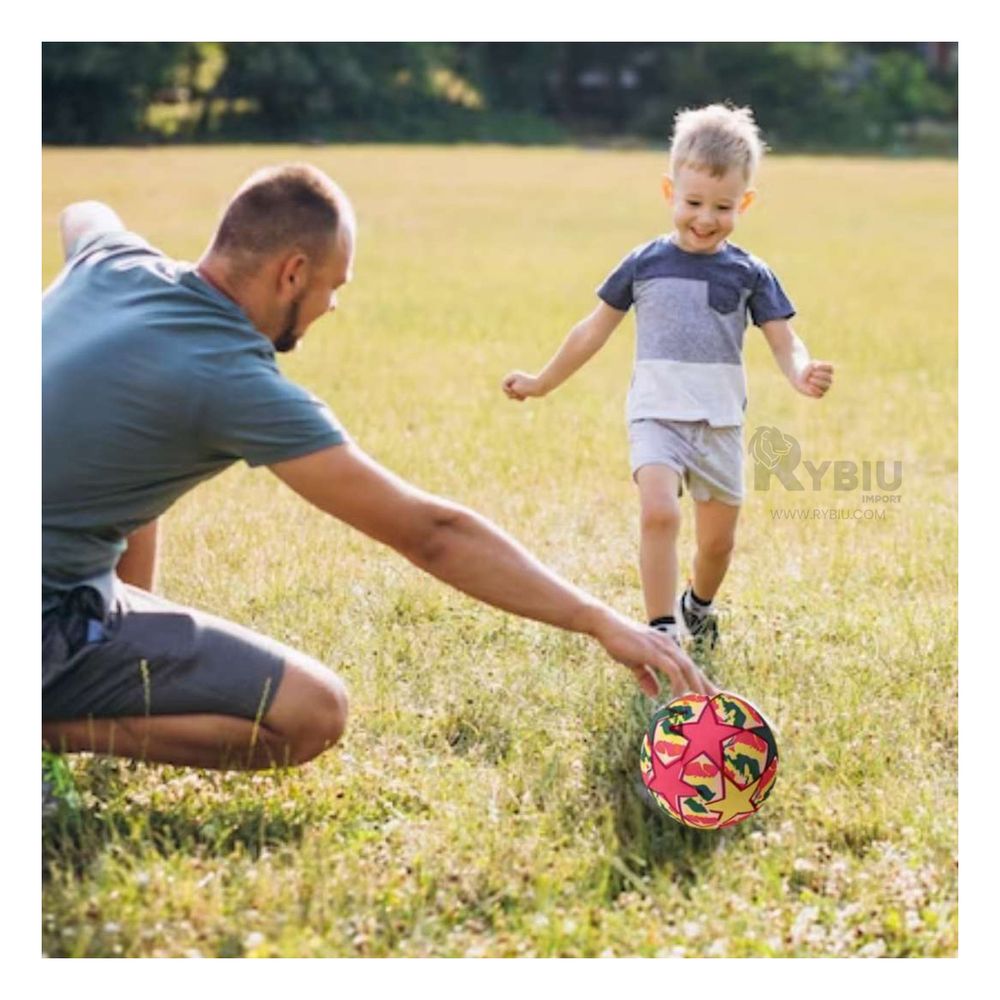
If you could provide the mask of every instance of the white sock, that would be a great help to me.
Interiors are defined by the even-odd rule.
[[[711,601],[706,605],[699,604],[692,599],[691,594],[691,588],[685,590],[683,597],[684,609],[689,613],[698,616],[702,616],[715,610]]]
[[[679,625],[675,622],[673,623],[663,623],[653,626],[656,630],[663,632],[668,635],[679,645],[681,640]]]

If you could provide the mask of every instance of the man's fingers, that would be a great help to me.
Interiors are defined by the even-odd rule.
[[[717,691],[688,656],[668,636],[658,636],[662,652],[662,660],[655,665],[670,679],[673,695],[677,697],[690,692],[712,696]]]
[[[659,692],[659,684],[652,670],[643,665],[633,668],[633,674],[637,682],[644,693],[651,697],[655,697]]]
[[[609,654],[620,663],[627,667],[644,693],[655,698],[661,689],[658,674],[666,675],[674,699],[688,692],[711,696],[718,692],[672,638],[651,628],[637,628],[629,623],[624,633],[612,634],[600,640]]]

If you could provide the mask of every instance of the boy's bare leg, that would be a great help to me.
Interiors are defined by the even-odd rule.
[[[680,508],[678,494],[679,474],[669,466],[652,464],[641,467],[635,474],[640,496],[640,572],[647,615],[649,620],[673,615],[678,575],[677,537],[680,525]]]
[[[147,761],[217,769],[255,769],[307,762],[338,741],[347,723],[347,695],[337,675],[305,657],[302,661],[286,663],[280,685],[268,712],[260,722],[217,714],[191,714],[167,716],[142,716],[113,719],[83,719],[43,722],[43,740],[50,749],[61,752],[87,751]]]
[[[692,588],[699,598],[708,601],[713,599],[723,581],[731,560],[740,507],[713,500],[695,502],[696,551],[693,569]]]

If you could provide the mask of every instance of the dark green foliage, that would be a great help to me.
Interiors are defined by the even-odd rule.
[[[268,135],[279,137],[321,134],[330,124],[389,123],[405,129],[407,118],[431,111],[437,102],[430,88],[430,69],[447,57],[440,45],[399,43],[262,43],[230,43],[226,47],[226,65],[217,84],[217,95],[231,99],[246,97],[256,101],[258,126]]]
[[[42,47],[42,141],[74,144],[123,142],[143,136],[143,113],[161,87],[167,84],[174,69],[189,57],[190,44],[184,43],[45,42]]]
[[[776,149],[907,149],[919,142],[918,126],[926,123],[953,138],[957,128],[957,70],[940,67],[922,43],[812,43],[382,42],[68,43],[43,44],[43,140],[51,143],[104,143],[167,137],[164,127],[150,125],[145,114],[152,103],[164,102],[189,109],[168,132],[173,138],[316,141],[387,140],[549,142],[568,138],[634,137],[665,145],[677,110],[720,100],[753,106],[768,142]]]

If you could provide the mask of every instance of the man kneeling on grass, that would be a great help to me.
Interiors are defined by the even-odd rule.
[[[666,674],[675,693],[716,691],[670,638],[623,617],[547,569],[501,530],[467,508],[418,490],[378,465],[353,442],[323,403],[281,375],[274,353],[293,350],[312,322],[337,307],[337,290],[350,280],[357,224],[348,198],[325,174],[299,163],[257,172],[235,193],[203,257],[193,266],[171,260],[125,227],[111,208],[93,201],[69,205],[59,220],[67,265],[43,297],[42,683],[44,744],[54,751],[88,751],[199,767],[256,768],[307,762],[340,740],[349,710],[344,685],[332,670],[304,654],[235,624],[154,596],[158,519],[183,493],[239,460],[269,469],[310,503],[393,548],[440,580],[498,608],[594,637],[651,695],[657,692],[656,670]]]

